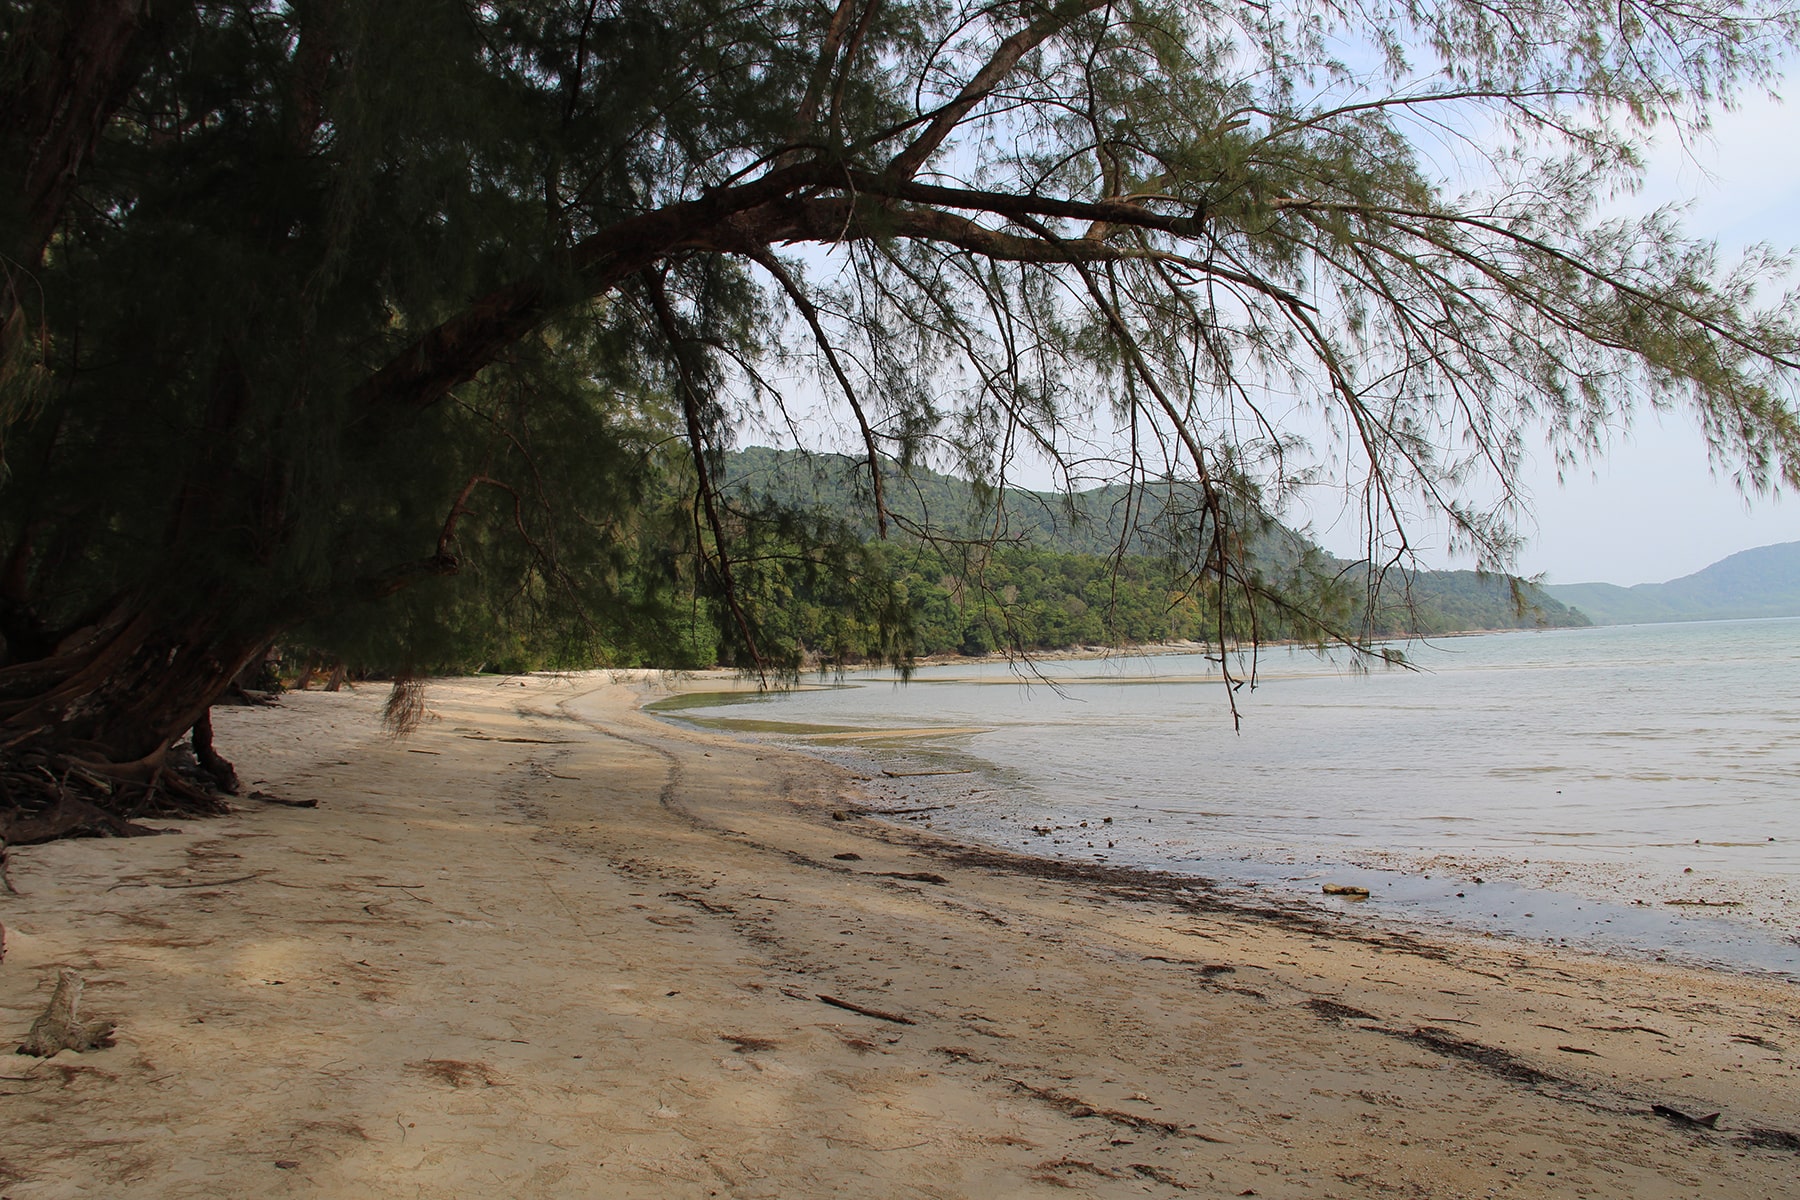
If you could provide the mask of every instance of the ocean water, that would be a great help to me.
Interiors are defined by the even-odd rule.
[[[976,663],[924,668],[904,685],[885,672],[858,673],[772,696],[686,696],[666,715],[835,757],[871,775],[871,806],[931,810],[901,815],[957,838],[1091,861],[1175,870],[1330,905],[1323,882],[1368,886],[1371,915],[1800,974],[1800,619],[1542,631],[1452,638],[1405,647],[1418,670],[1356,669],[1347,659],[1279,648],[1262,652],[1257,686],[1236,692],[1242,727],[1235,730],[1216,666],[1199,655],[1132,657],[1033,664]]]

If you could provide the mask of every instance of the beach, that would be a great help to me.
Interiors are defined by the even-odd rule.
[[[1017,856],[871,817],[853,773],[787,750],[674,727],[639,709],[674,688],[721,688],[722,681],[589,673],[433,683],[422,728],[398,741],[378,728],[384,689],[288,694],[276,707],[217,710],[217,737],[248,787],[276,797],[162,837],[21,847],[10,852],[0,1002],[7,1038],[22,1039],[65,967],[85,978],[84,1015],[118,1021],[116,1046],[43,1060],[10,1056],[0,1074],[0,1196],[795,1196],[1792,1197],[1800,1194],[1800,994],[1786,981],[1481,937],[1403,933],[1367,915],[1244,901],[1171,876]]]

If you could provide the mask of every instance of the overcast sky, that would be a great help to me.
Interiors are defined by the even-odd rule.
[[[1546,573],[1550,582],[1654,583],[1688,574],[1732,553],[1757,546],[1800,539],[1800,496],[1756,497],[1747,504],[1726,473],[1712,470],[1699,429],[1687,417],[1645,415],[1607,457],[1559,485],[1547,455],[1530,477],[1538,528],[1519,559],[1521,574]],[[1647,189],[1632,205],[1644,209],[1675,201],[1691,201],[1688,229],[1718,239],[1727,254],[1761,241],[1786,251],[1800,241],[1800,71],[1790,72],[1787,105],[1757,97],[1719,119],[1709,141],[1688,148],[1660,145],[1652,159]],[[1430,565],[1449,565],[1441,555]]]

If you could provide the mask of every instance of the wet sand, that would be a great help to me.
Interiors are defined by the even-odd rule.
[[[432,720],[402,743],[379,734],[380,692],[291,695],[276,709],[220,712],[218,736],[253,786],[316,810],[261,805],[157,839],[57,844],[12,852],[0,1008],[7,1036],[22,1038],[64,965],[86,976],[86,1013],[120,1022],[117,1046],[43,1061],[16,1056],[0,1074],[0,1192],[7,1196],[854,1196],[1676,1197],[1800,1195],[1800,989],[1780,981],[1541,949],[1500,939],[1407,936],[1351,915],[1245,903],[1178,878],[1011,856],[862,816],[860,784],[846,773],[800,755],[674,728],[636,710],[662,684],[582,677],[457,681],[430,689]]]

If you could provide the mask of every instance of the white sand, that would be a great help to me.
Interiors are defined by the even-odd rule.
[[[11,1057],[0,1072],[0,1196],[919,1197],[1093,1195],[1324,1197],[1800,1197],[1800,1151],[1761,1131],[1800,1131],[1800,988],[1717,973],[1549,952],[1496,940],[1418,944],[1341,917],[1313,921],[1235,911],[1122,879],[1053,879],[852,815],[854,781],[804,757],[676,731],[635,710],[655,685],[592,678],[460,681],[431,689],[432,722],[399,744],[378,733],[379,692],[289,695],[278,709],[220,711],[219,739],[248,782],[317,810],[260,806],[161,838],[29,847],[11,855],[20,896],[1,896],[0,1029],[16,1043],[45,1004],[61,965],[84,973],[87,1013],[121,1023],[116,1047],[44,1061]],[[1651,1114],[1654,1103],[1719,1118],[1714,1132]],[[902,1024],[823,1003],[822,995],[908,1019]]]

